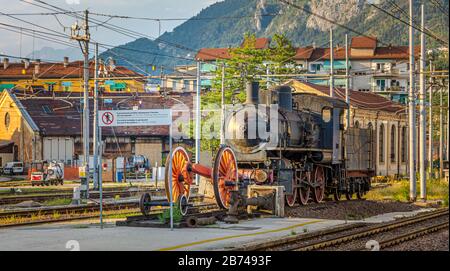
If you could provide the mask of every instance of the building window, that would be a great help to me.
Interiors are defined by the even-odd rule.
[[[359,121],[355,121],[354,126],[354,128],[360,128],[360,126]]]
[[[402,136],[401,149],[401,159],[402,163],[404,163],[406,162],[406,158],[407,152],[406,153],[407,141],[407,132],[406,127],[402,127],[401,138]]]
[[[321,71],[322,65],[323,64],[311,64],[311,70],[312,72],[316,72]]]
[[[6,129],[8,129],[10,125],[10,115],[8,111],[6,114],[5,112],[4,124]]]
[[[384,124],[381,124],[379,134],[379,161],[380,163],[384,163],[385,161],[385,157],[384,159],[385,154],[385,150],[384,133],[385,133],[384,128],[385,130]]]
[[[390,139],[390,159],[392,163],[395,163],[396,161],[396,128],[393,124],[391,128]]]
[[[386,80],[382,79],[378,79],[377,81],[376,79],[376,83],[377,85],[378,91],[385,91],[386,89]]]

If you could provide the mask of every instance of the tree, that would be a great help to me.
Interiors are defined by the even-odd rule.
[[[295,62],[293,59],[296,53],[295,49],[290,41],[283,34],[277,34],[273,36],[273,47],[262,49],[255,48],[256,43],[256,39],[255,35],[245,34],[243,42],[241,46],[236,48],[230,48],[229,51],[231,58],[229,59],[217,61],[216,66],[215,77],[212,81],[212,90],[202,95],[202,109],[213,105],[220,106],[222,94],[221,92],[222,86],[222,68],[225,64],[225,81],[224,79],[225,104],[237,103],[241,103],[246,99],[245,86],[247,81],[258,81],[261,83],[266,83],[267,66],[272,74],[286,74],[295,72]],[[219,139],[211,139],[207,141],[202,139],[202,149],[206,150],[217,149],[219,145]],[[209,116],[201,120],[208,125],[212,125]],[[271,79],[272,82],[278,83],[282,81],[282,77],[277,79]],[[262,89],[266,88],[266,84],[261,84]],[[215,125],[215,129],[221,125]],[[202,127],[204,132],[206,127]]]

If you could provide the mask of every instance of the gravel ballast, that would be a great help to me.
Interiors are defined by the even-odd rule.
[[[317,204],[312,204],[304,206],[286,207],[285,214],[288,217],[315,218],[324,219],[349,220],[358,220],[382,214],[396,212],[408,212],[421,209],[421,207],[412,204],[400,202],[388,201],[351,200],[350,201],[343,200],[338,202],[330,201]]]

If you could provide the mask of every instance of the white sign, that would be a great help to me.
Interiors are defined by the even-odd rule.
[[[98,122],[100,127],[108,127],[131,126],[156,126],[171,125],[172,121],[171,110],[169,109],[156,109],[154,110],[109,110],[99,111],[99,118]]]

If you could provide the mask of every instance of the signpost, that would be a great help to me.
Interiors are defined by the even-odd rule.
[[[172,154],[172,109],[153,109],[147,110],[100,110],[98,114],[98,123],[100,127],[110,127],[133,126],[169,126],[169,153]],[[173,231],[173,205],[172,182],[169,182],[170,223],[170,227]],[[172,159],[169,158],[169,176],[172,176]],[[102,211],[100,214],[100,219],[102,222]],[[102,192],[100,189],[100,197]]]

